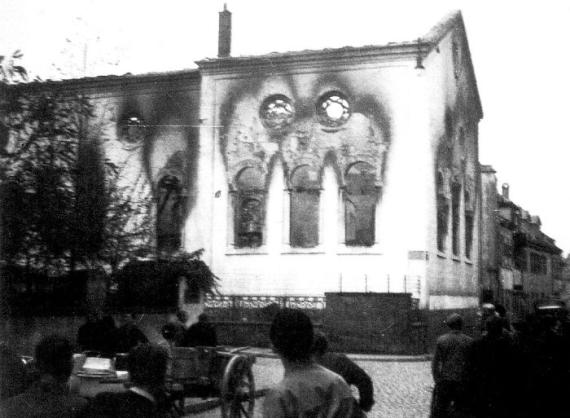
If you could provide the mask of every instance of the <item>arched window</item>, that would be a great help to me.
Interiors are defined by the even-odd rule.
[[[345,241],[347,246],[373,246],[375,239],[375,217],[376,205],[378,197],[378,190],[376,186],[376,176],[374,166],[364,162],[360,162],[351,166],[348,170],[345,177],[344,207],[345,209]]]
[[[319,174],[317,170],[309,166],[305,165],[295,169],[291,177],[290,220],[290,243],[292,247],[303,247],[305,248],[317,246],[319,241],[319,215],[320,183]]]
[[[465,256],[470,259],[472,255],[473,229],[474,229],[474,216],[473,203],[469,192],[465,190],[464,195],[464,201],[465,235]]]
[[[445,246],[448,230],[449,202],[445,192],[445,188],[444,177],[442,173],[438,171],[436,181],[437,227],[437,247],[439,251],[444,252],[445,250]]]
[[[264,210],[264,194],[263,176],[260,169],[249,167],[242,170],[238,175],[236,179],[237,194],[234,209],[235,245],[239,248],[252,248],[261,246],[263,242]]]
[[[159,253],[172,253],[179,249],[181,245],[182,215],[183,201],[182,190],[182,186],[177,176],[167,175],[160,179],[158,183],[157,216],[157,249]]]
[[[461,184],[453,182],[451,186],[452,203],[451,207],[452,211],[452,251],[453,255],[458,256],[460,255],[460,239],[459,241],[460,233],[460,208],[461,188]]]

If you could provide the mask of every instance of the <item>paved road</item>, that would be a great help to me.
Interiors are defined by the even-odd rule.
[[[417,361],[413,362],[407,361],[398,362],[374,361],[357,361],[358,364],[368,372],[374,381],[376,405],[368,415],[369,417],[406,418],[420,418],[428,416],[431,393],[433,385],[428,361]],[[269,387],[280,380],[283,370],[280,363],[277,359],[259,358],[254,366],[255,381],[257,389]],[[219,409],[191,416],[191,417],[210,418],[220,417]],[[261,410],[262,398],[256,400],[255,417],[261,417]]]

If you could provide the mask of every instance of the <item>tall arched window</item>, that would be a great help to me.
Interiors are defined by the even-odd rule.
[[[376,176],[374,166],[364,162],[359,162],[351,166],[348,170],[345,177],[344,207],[345,209],[345,239],[346,245],[353,246],[373,246],[375,239],[375,213],[378,196],[378,190],[376,186]]]
[[[263,176],[260,170],[256,168],[249,167],[242,170],[237,176],[236,181],[237,193],[234,202],[234,210],[235,244],[238,248],[258,247],[262,245],[263,241],[264,211],[264,191]]]
[[[319,216],[320,182],[318,170],[307,165],[296,168],[291,176],[290,220],[290,245],[293,247],[302,247],[306,248],[318,246],[319,241]]]
[[[451,186],[452,204],[452,251],[453,255],[458,256],[460,255],[460,239],[459,241],[460,233],[460,208],[461,188],[461,184],[453,182]]]
[[[438,171],[436,180],[437,218],[437,247],[439,251],[444,252],[446,240],[448,233],[449,202],[446,195],[444,177],[442,173]]]
[[[172,253],[179,249],[181,245],[182,215],[183,204],[182,187],[180,180],[176,176],[170,175],[166,175],[158,181],[157,218],[157,250],[161,253]]]
[[[471,260],[472,254],[472,250],[474,222],[474,216],[473,203],[471,200],[471,196],[469,192],[465,190],[464,195],[464,204],[465,234],[465,256]]]

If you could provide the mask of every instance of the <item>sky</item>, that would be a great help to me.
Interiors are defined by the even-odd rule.
[[[511,200],[541,218],[543,231],[552,237],[566,254],[570,249],[570,196],[565,195],[565,185],[570,176],[570,135],[568,130],[570,86],[570,3],[566,0],[504,0],[498,1],[468,0],[409,0],[391,1],[369,0],[289,0],[280,2],[263,0],[226,0],[227,6],[232,13],[232,56],[330,47],[355,46],[414,40],[424,34],[451,10],[462,10],[485,118],[479,124],[480,163],[492,165],[496,169],[499,184],[509,183]],[[171,71],[195,67],[194,61],[217,55],[218,12],[223,8],[223,0],[163,0],[159,1],[103,0],[2,0],[0,19],[0,55],[19,49],[24,53],[23,64],[31,73],[45,79],[73,78],[98,75]]]

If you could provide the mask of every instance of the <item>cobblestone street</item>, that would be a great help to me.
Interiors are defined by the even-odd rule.
[[[433,382],[431,377],[429,361],[375,361],[365,360],[356,362],[367,371],[374,381],[376,404],[367,417],[414,418],[420,418],[428,416],[431,393]],[[267,358],[258,358],[254,368],[256,389],[267,388],[280,380],[283,370],[279,360]],[[207,418],[220,417],[219,408],[204,413],[187,416]],[[264,398],[257,398],[254,417],[261,417],[261,406]]]

